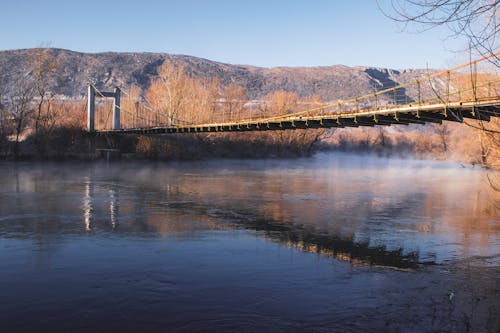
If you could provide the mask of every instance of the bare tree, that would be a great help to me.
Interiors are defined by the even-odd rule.
[[[241,118],[241,111],[243,110],[245,103],[249,100],[245,89],[244,88],[233,84],[229,84],[225,89],[223,97],[224,101],[225,110],[228,115],[229,121],[240,120]]]
[[[121,122],[122,126],[127,127],[139,127],[139,121],[141,118],[141,106],[142,92],[141,88],[133,84],[124,95],[121,101]]]
[[[192,124],[203,122],[213,121],[217,110],[216,103],[219,98],[220,83],[219,80],[212,78],[192,78],[185,72],[183,67],[167,60],[158,70],[158,78],[152,82],[146,93],[146,99],[155,111],[160,112],[162,119],[166,119],[166,125],[170,126]]]
[[[484,56],[494,55],[490,60],[498,67],[500,66],[499,57],[493,54],[498,51],[499,47],[498,37],[500,29],[500,15],[499,8],[500,0],[392,0],[389,2],[384,2],[377,0],[378,6],[386,16],[396,21],[415,27],[421,30],[427,30],[437,26],[447,26],[451,33],[451,37],[466,37],[470,50],[474,50]]]
[[[291,113],[298,108],[298,104],[299,96],[295,93],[280,90],[268,94],[264,96],[263,101],[264,107],[267,112],[266,116],[280,116],[288,114],[286,113]]]
[[[445,153],[447,153],[449,148],[449,144],[450,136],[451,132],[448,124],[444,123],[442,124],[433,124],[434,130],[434,131],[438,136],[441,142],[444,154]]]
[[[17,82],[13,83],[13,93],[10,98],[9,107],[9,115],[13,122],[14,126],[15,143],[14,148],[14,157],[17,158],[19,154],[19,144],[22,132],[26,129],[34,110],[32,106],[35,93],[32,77],[28,75],[24,75]]]
[[[154,105],[155,110],[159,111],[166,116],[168,121],[167,125],[169,126],[174,125],[178,118],[185,108],[187,101],[189,86],[189,78],[185,72],[183,67],[166,60],[158,70],[158,77],[150,86],[146,95],[147,97]]]
[[[50,54],[50,49],[44,48],[38,48],[31,50],[29,56],[29,65],[31,69],[31,75],[33,78],[33,86],[37,99],[37,104],[34,129],[37,135],[43,122],[50,119],[42,119],[51,117],[51,103],[52,95],[50,91],[48,91],[49,87],[49,81],[52,75],[57,71],[58,65],[57,60]]]
[[[272,141],[273,144],[286,150],[294,150],[301,151],[305,153],[310,153],[314,144],[318,142],[320,138],[324,133],[324,129],[296,129],[298,130],[282,131],[274,131],[269,133],[268,136]],[[295,93],[284,91],[275,91],[264,96],[261,106],[267,117],[287,115],[296,111],[300,110],[301,106],[307,107],[307,103],[311,100],[305,99],[306,103],[302,104],[303,100]]]

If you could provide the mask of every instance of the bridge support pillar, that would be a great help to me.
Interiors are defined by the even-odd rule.
[[[112,129],[117,130],[121,128],[120,119],[120,109],[121,89],[117,87],[115,88],[114,92],[109,92],[99,91],[91,84],[89,84],[88,89],[88,95],[87,118],[87,128],[89,133],[95,131],[95,104],[96,92],[98,97],[113,97],[113,110]]]
[[[114,130],[120,129],[120,102],[121,92],[120,88],[116,87],[114,93],[114,99],[113,118],[113,125],[112,125]]]
[[[93,132],[95,128],[94,126],[95,116],[95,90],[93,86],[89,84],[88,87],[88,96],[87,117],[87,128],[88,132]]]

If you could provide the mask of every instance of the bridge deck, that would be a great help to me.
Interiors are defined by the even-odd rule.
[[[138,128],[128,128],[99,131],[99,133],[148,134],[191,133],[220,132],[259,131],[272,130],[285,130],[315,128],[340,128],[344,127],[406,125],[411,124],[441,123],[445,121],[463,122],[464,118],[487,121],[492,117],[500,117],[500,98],[496,97],[469,102],[458,102],[427,104],[413,104],[399,105],[375,109],[354,111],[350,112],[287,116],[272,117],[234,122],[185,125],[181,126],[162,126]]]

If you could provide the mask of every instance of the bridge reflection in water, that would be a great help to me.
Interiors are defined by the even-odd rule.
[[[471,202],[474,212],[468,205],[456,206],[453,185],[439,186],[426,195],[418,189],[405,185],[407,181],[386,183],[366,183],[360,194],[347,200],[344,195],[353,191],[352,184],[347,180],[357,171],[347,172],[345,182],[337,182],[333,188],[322,176],[316,180],[307,176],[295,179],[292,174],[285,186],[274,172],[256,180],[251,172],[233,173],[228,176],[220,171],[205,177],[204,172],[185,173],[164,169],[160,173],[150,169],[146,176],[120,183],[86,180],[82,207],[85,230],[97,232],[106,231],[129,234],[142,234],[172,237],[180,236],[186,233],[194,234],[201,231],[241,229],[255,231],[257,235],[285,246],[349,262],[355,265],[377,265],[401,268],[412,268],[437,262],[433,247],[422,256],[420,247],[415,245],[415,235],[427,239],[432,239],[444,233],[447,228],[458,229],[457,237],[463,232],[468,240],[463,246],[480,249],[480,244],[470,245],[485,236],[486,242],[492,231],[490,223],[495,218],[483,189],[474,195]],[[392,171],[386,170],[383,178],[392,179]],[[401,239],[390,239],[394,233],[402,233]],[[468,236],[471,222],[475,225],[475,231]],[[124,172],[123,179],[129,179],[129,172]],[[451,209],[455,210],[453,215],[447,216]],[[137,189],[142,193],[137,196]]]
[[[370,246],[369,242],[357,242],[351,237],[343,237],[339,235],[329,234],[311,227],[307,227],[270,220],[260,216],[254,216],[235,214],[241,218],[235,218],[234,208],[229,215],[224,214],[224,208],[196,206],[197,214],[207,213],[211,217],[221,221],[222,225],[215,223],[204,226],[210,229],[220,230],[225,229],[245,229],[255,231],[259,233],[263,232],[264,237],[287,246],[310,252],[333,257],[337,259],[355,264],[380,265],[401,268],[416,268],[420,264],[418,252],[404,253],[404,249],[389,250],[384,246]],[[98,227],[108,229],[105,225],[109,224],[114,231],[119,225],[119,190],[115,187],[108,190],[108,200],[101,200],[101,207],[95,207],[92,196],[94,184],[86,180],[83,202],[83,212],[85,231],[91,231],[96,227],[93,223],[94,215],[101,214],[101,222]],[[164,215],[157,216],[153,215],[144,216],[145,224],[139,224],[141,231],[148,230],[155,230],[160,233],[171,232],[182,232],[191,227],[175,221],[157,221],[158,218],[165,219]],[[171,208],[190,209],[183,204],[179,205],[175,204],[167,205]],[[103,207],[108,204],[109,219],[103,219],[106,209]],[[128,224],[124,227],[129,230],[137,226]],[[165,222],[168,224],[169,228],[164,228]],[[228,226],[227,221],[232,221]]]

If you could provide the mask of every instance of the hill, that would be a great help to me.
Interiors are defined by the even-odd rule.
[[[50,79],[50,90],[55,94],[71,98],[81,98],[85,96],[87,83],[92,82],[100,89],[110,89],[116,86],[129,87],[134,84],[145,90],[157,74],[157,70],[166,60],[182,65],[191,77],[218,77],[224,86],[231,83],[244,87],[253,100],[273,91],[280,90],[295,92],[301,96],[319,95],[324,101],[332,101],[350,98],[403,83],[425,74],[425,70],[411,69],[401,70],[367,67],[350,67],[342,65],[336,65],[320,67],[286,67],[264,68],[247,65],[232,65],[186,55],[174,55],[162,53],[118,53],[114,52],[96,53],[84,53],[52,48],[47,50],[58,61],[58,69]],[[4,95],[8,95],[15,83],[29,71],[30,52],[35,49],[14,50],[0,51],[0,83],[4,90]]]

